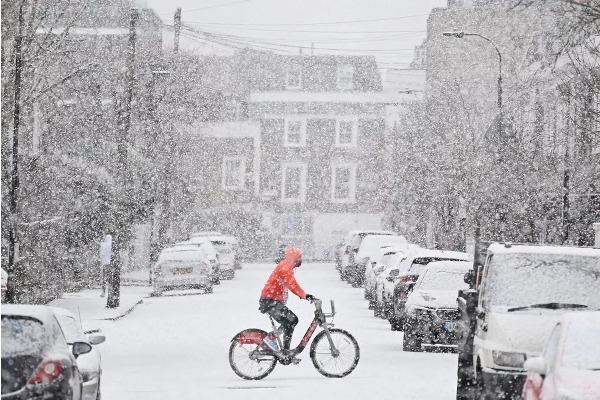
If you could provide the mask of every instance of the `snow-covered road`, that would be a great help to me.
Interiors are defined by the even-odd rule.
[[[406,353],[402,352],[402,334],[391,331],[387,321],[375,318],[363,297],[362,289],[353,288],[340,280],[332,264],[315,264],[305,263],[296,271],[296,278],[307,292],[325,300],[334,299],[336,307],[335,325],[352,333],[360,343],[361,357],[356,370],[344,379],[325,378],[314,369],[307,348],[299,357],[303,360],[299,365],[277,366],[272,374],[261,381],[245,381],[233,373],[229,366],[227,357],[230,340],[241,329],[253,327],[269,330],[269,319],[257,311],[259,293],[273,265],[261,264],[245,264],[242,270],[237,271],[235,279],[214,287],[214,293],[148,298],[131,314],[115,322],[106,321],[101,325],[108,338],[101,348],[103,359],[102,391],[104,400],[125,400],[270,399],[362,399],[455,399],[456,354]],[[300,322],[295,332],[293,346],[297,344],[312,319],[312,305],[291,295],[288,306],[299,315]]]

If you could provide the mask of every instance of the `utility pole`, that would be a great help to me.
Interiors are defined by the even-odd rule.
[[[179,7],[178,9],[177,7],[174,17],[174,47],[173,49],[174,53],[178,53],[179,51],[180,32],[181,28],[181,7]]]
[[[129,228],[129,218],[126,203],[130,197],[131,184],[127,169],[128,159],[127,149],[129,141],[129,133],[131,122],[131,108],[135,78],[136,27],[138,18],[138,10],[132,7],[131,12],[126,71],[126,86],[124,101],[119,112],[119,131],[117,147],[117,173],[121,186],[118,196],[114,218],[113,252],[108,275],[108,293],[106,307],[111,308],[118,308],[120,301],[121,253],[126,244],[126,232]]]
[[[20,109],[21,77],[22,67],[22,31],[24,23],[23,8],[23,1],[19,8],[18,24],[17,33],[15,39],[15,62],[14,93],[13,128],[12,159],[11,183],[9,192],[10,202],[9,243],[8,268],[9,279],[15,271],[19,256],[19,244],[17,241],[17,219],[18,204],[17,200],[19,183],[19,173],[18,169],[19,147]],[[9,280],[7,291],[7,301],[13,303],[17,302],[16,293],[13,287],[12,282]]]
[[[567,136],[565,150],[564,162],[563,185],[563,197],[562,201],[563,205],[562,220],[562,229],[561,238],[562,244],[565,244],[569,238],[570,222],[570,201],[569,197],[570,191],[570,170],[569,166],[570,162],[569,139],[568,134]]]

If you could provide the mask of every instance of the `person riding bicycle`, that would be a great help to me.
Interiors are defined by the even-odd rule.
[[[302,299],[311,301],[315,298],[303,290],[294,277],[294,269],[298,267],[302,264],[302,251],[296,247],[288,247],[283,258],[277,265],[269,277],[264,287],[261,292],[261,296],[259,302],[259,312],[270,315],[274,320],[280,323],[283,329],[284,336],[283,341],[283,353],[289,356],[290,350],[290,346],[294,330],[298,322],[298,317],[285,305],[287,301],[288,289]]]

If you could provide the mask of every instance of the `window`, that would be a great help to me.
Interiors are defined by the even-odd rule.
[[[338,68],[338,74],[337,78],[338,89],[353,89],[354,87],[353,81],[354,73],[354,67],[351,65],[339,65]]]
[[[332,187],[331,200],[335,203],[351,203],[355,202],[356,167],[354,164],[334,164],[332,168]]]
[[[300,89],[302,84],[302,73],[300,65],[288,65],[286,72],[286,89]]]
[[[287,202],[305,202],[306,182],[306,165],[300,163],[282,164],[282,201]]]
[[[339,147],[357,147],[357,121],[353,119],[343,119],[337,121],[336,128],[336,139],[335,144]]]
[[[306,126],[304,120],[297,119],[285,120],[285,130],[284,145],[288,147],[301,147],[305,146],[306,142]]]
[[[228,190],[235,190],[244,189],[245,183],[246,161],[244,157],[223,157],[222,174],[222,188]]]

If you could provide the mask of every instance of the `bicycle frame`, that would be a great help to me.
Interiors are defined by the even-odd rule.
[[[247,333],[244,331],[239,334],[233,339],[243,343],[253,343],[260,346],[260,350],[255,350],[251,358],[259,359],[262,356],[274,356],[279,360],[284,362],[301,353],[306,347],[318,327],[322,327],[326,333],[332,353],[338,355],[340,350],[336,349],[329,332],[329,328],[335,325],[327,322],[327,318],[333,318],[335,315],[335,309],[333,300],[331,300],[331,313],[324,313],[322,309],[322,302],[319,298],[313,300],[315,307],[314,317],[300,342],[288,355],[284,355],[279,351],[273,351],[263,340],[266,335],[256,335],[256,331]],[[275,325],[271,316],[270,318],[275,331]],[[281,347],[281,341],[278,334],[277,339]]]

